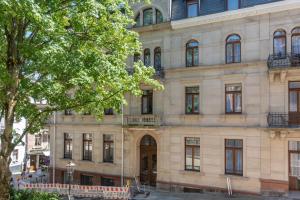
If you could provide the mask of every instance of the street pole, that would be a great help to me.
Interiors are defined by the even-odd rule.
[[[122,111],[121,115],[122,119],[121,123],[122,127],[121,131],[122,137],[122,164],[121,169],[122,167],[121,172],[121,185],[123,188],[124,184],[124,127],[123,129],[124,123],[124,112],[123,114],[124,110],[123,104],[122,102],[121,113]]]

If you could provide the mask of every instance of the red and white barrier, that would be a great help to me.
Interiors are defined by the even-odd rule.
[[[121,199],[125,200],[130,198],[130,192],[128,187],[120,187],[98,186],[89,186],[75,185],[71,185],[71,194],[75,196],[86,197],[101,197],[105,199]],[[69,190],[69,185],[67,184],[43,184],[39,183],[35,184],[31,184],[25,183],[23,186],[24,189],[30,189],[47,192],[55,192],[63,195],[67,195]]]

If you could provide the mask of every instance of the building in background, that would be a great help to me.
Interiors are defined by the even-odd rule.
[[[231,179],[233,191],[259,194],[265,192],[287,192],[291,190],[300,190],[300,23],[300,2],[296,0],[277,1],[273,0],[220,0],[216,1],[196,0],[153,0],[151,5],[140,4],[134,5],[136,25],[132,28],[139,33],[143,48],[142,54],[137,54],[128,60],[129,65],[140,59],[147,65],[154,66],[156,72],[155,76],[165,87],[165,91],[153,91],[151,87],[144,85],[142,97],[127,95],[128,104],[124,109],[124,122],[123,127],[121,115],[106,115],[101,123],[91,116],[70,112],[55,113],[49,122],[49,131],[51,143],[51,182],[67,182],[66,165],[70,160],[76,164],[73,182],[85,185],[121,185],[122,164],[124,160],[124,179],[138,178],[142,183],[162,188],[176,190],[202,189],[217,190],[226,190],[227,177]]]
[[[50,136],[47,129],[42,129],[39,133],[33,134],[28,134],[27,137],[27,153],[28,163],[27,167],[30,172],[34,172],[38,170],[38,169],[47,170],[50,163]]]
[[[11,156],[12,161],[11,159],[10,169],[13,175],[20,175],[22,172],[24,163],[25,151],[25,139],[23,139],[23,141],[15,147],[15,148]],[[15,131],[19,134],[21,134],[23,129],[25,128],[25,121],[23,118],[21,121],[14,124],[14,131]],[[2,134],[4,129],[4,120],[0,121],[0,134]],[[0,145],[1,147],[1,143]]]

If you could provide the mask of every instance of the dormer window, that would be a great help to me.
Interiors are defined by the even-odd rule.
[[[235,10],[240,8],[240,0],[227,0],[227,10]]]
[[[143,11],[143,25],[145,26],[153,24],[153,12],[152,8],[148,9],[147,9]]]
[[[163,23],[164,20],[162,12],[159,9],[155,8],[147,8],[138,13],[135,18],[135,23],[134,27],[148,26],[149,25]]]
[[[198,10],[199,6],[198,4],[198,0],[187,0],[187,16],[188,18],[193,17],[199,16],[198,15]]]

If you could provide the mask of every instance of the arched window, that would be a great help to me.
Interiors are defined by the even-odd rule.
[[[148,48],[144,50],[144,65],[146,66],[150,66],[151,64],[151,58],[150,49]]]
[[[198,48],[199,44],[196,40],[193,40],[189,41],[186,45],[186,66],[189,67],[198,65],[199,59],[199,50]]]
[[[161,67],[161,49],[160,47],[156,47],[154,50],[154,66],[156,70],[159,70]]]
[[[274,56],[279,57],[285,57],[286,55],[286,32],[283,30],[278,30],[274,32],[273,39],[273,50]]]
[[[239,35],[235,34],[228,36],[226,40],[226,63],[237,63],[241,62],[241,39]]]
[[[298,28],[294,28],[292,31],[292,55],[295,56],[300,57],[300,27],[296,27]]]
[[[135,23],[134,27],[140,27],[141,25],[140,14],[138,14],[135,19]]]
[[[134,56],[134,62],[139,62],[137,61],[141,60],[141,56],[140,53],[135,53]]]
[[[164,22],[163,21],[163,16],[161,12],[161,10],[160,12],[157,8],[156,11],[156,24]]]
[[[146,8],[143,12],[143,25],[145,26],[153,24],[153,9],[151,8],[147,9]]]

